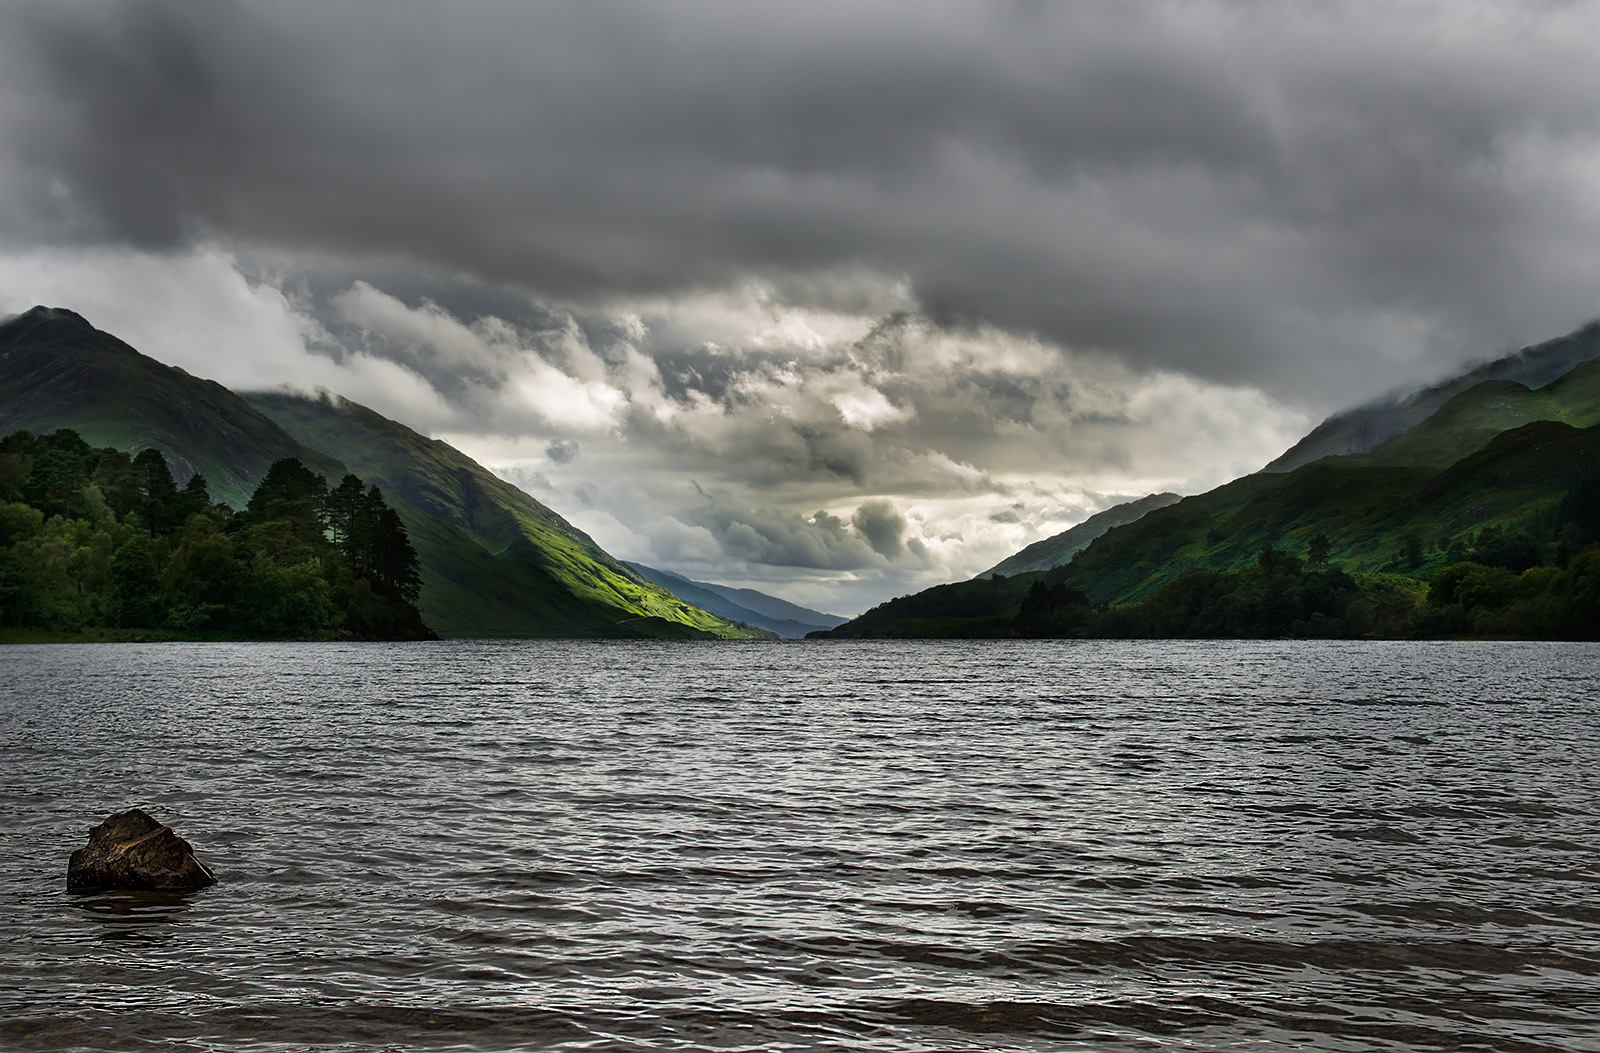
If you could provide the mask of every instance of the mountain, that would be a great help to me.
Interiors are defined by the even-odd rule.
[[[1378,465],[1421,465],[1446,466],[1486,446],[1497,434],[1540,420],[1558,421],[1583,428],[1600,422],[1600,360],[1581,363],[1563,376],[1541,387],[1532,388],[1510,380],[1485,380],[1453,396],[1428,418],[1367,454],[1353,456],[1351,463]]]
[[[292,456],[335,481],[345,473],[340,461],[301,444],[227,388],[151,359],[67,309],[38,306],[0,324],[0,434],[24,428],[39,435],[66,427],[77,431],[93,444],[132,451],[156,446],[163,451],[180,487],[197,471],[206,477],[212,497],[241,510],[269,466],[276,460]]]
[[[1015,618],[1030,589],[1045,576],[1040,572],[1026,572],[1008,577],[982,578],[936,586],[910,596],[896,597],[827,632],[808,634],[814,638],[974,638],[1015,636]]]
[[[1116,505],[1092,516],[1068,530],[1031,544],[977,577],[983,578],[1049,570],[1069,562],[1076,554],[1110,529],[1135,521],[1149,512],[1175,503],[1181,499],[1176,493],[1160,493]]]
[[[1129,524],[1182,500],[1178,494],[1160,493],[1116,505],[1063,532],[1030,545],[969,581],[935,586],[921,592],[888,601],[825,634],[840,637],[982,637],[1015,635],[1014,616],[1034,583],[1042,580],[1045,573],[1070,562],[1077,554],[1112,529]]]
[[[443,636],[688,637],[752,638],[770,635],[697,608],[628,570],[560,516],[447,445],[332,395],[319,400],[279,394],[243,396],[147,357],[67,309],[38,307],[0,324],[0,434],[25,429],[39,434],[70,427],[95,446],[162,449],[182,483],[192,471],[205,475],[213,497],[241,509],[272,462],[293,456],[335,483],[347,470],[380,488],[402,519],[420,560],[423,585],[419,605],[425,621]]]
[[[1571,633],[1571,602],[1539,590],[1562,589],[1560,563],[1600,535],[1593,521],[1600,488],[1600,363],[1577,355],[1600,328],[1591,328],[1439,386],[1435,409],[1403,431],[1358,453],[1326,456],[1288,471],[1265,470],[1154,510],[1102,533],[1063,566],[943,586],[891,601],[832,631],[831,636],[951,636],[1016,635],[1029,602],[1061,624],[1116,633],[1123,624],[1162,624],[1161,617],[1096,619],[1093,609],[1129,609],[1141,603],[1211,603],[1171,592],[1183,574],[1212,574],[1201,586],[1220,596],[1246,575],[1269,576],[1306,562],[1346,576],[1337,588],[1390,608],[1388,625],[1435,625],[1398,608],[1414,608],[1436,574],[1449,563],[1518,568],[1551,562],[1527,588],[1529,609],[1564,609],[1552,632]],[[1521,632],[1513,615],[1474,623],[1501,634]],[[1515,367],[1540,386],[1483,375]],[[1464,615],[1437,623],[1437,632],[1466,633]],[[1499,582],[1503,610],[1515,595],[1514,576]],[[1548,373],[1576,358],[1578,363],[1554,378]],[[1240,624],[1265,624],[1252,616],[1235,620]],[[1275,603],[1267,592],[1250,602]],[[1367,624],[1365,615],[1340,624]],[[1508,544],[1521,555],[1506,558]]]
[[[1479,450],[1444,468],[1353,465],[1331,457],[1286,474],[1258,473],[1194,497],[1103,536],[1069,565],[1045,575],[1047,583],[1066,582],[1096,603],[1127,603],[1151,594],[1187,569],[1235,570],[1249,565],[1269,546],[1293,553],[1308,553],[1313,537],[1328,538],[1331,561],[1352,574],[1392,570],[1405,573],[1421,584],[1446,562],[1448,542],[1459,536],[1474,536],[1485,529],[1540,532],[1565,493],[1592,476],[1600,459],[1600,427],[1576,428],[1556,421],[1537,421],[1503,432]]]
[[[801,638],[814,631],[831,629],[849,619],[806,608],[752,589],[738,588],[690,580],[674,573],[629,562],[624,564],[643,578],[671,591],[674,595],[725,618],[769,630],[784,638]]]
[[[1434,414],[1453,397],[1487,380],[1511,381],[1530,388],[1538,388],[1570,372],[1578,364],[1600,358],[1600,320],[1558,338],[1520,350],[1444,382],[1396,399],[1385,399],[1332,415],[1262,470],[1270,472],[1287,472],[1327,456],[1367,453],[1405,433]]]

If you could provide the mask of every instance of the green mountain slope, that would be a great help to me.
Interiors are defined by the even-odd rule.
[[[1557,507],[1569,491],[1600,475],[1600,363],[1591,360],[1537,389],[1507,380],[1481,380],[1458,390],[1425,419],[1366,454],[1327,457],[1287,472],[1262,471],[1148,513],[1133,522],[1108,529],[1063,566],[1009,578],[944,586],[889,602],[832,631],[831,636],[997,635],[1012,631],[1022,603],[1034,585],[1075,589],[1091,604],[1124,605],[1147,599],[1188,571],[1238,572],[1256,566],[1265,547],[1306,556],[1315,537],[1327,539],[1329,565],[1350,574],[1388,575],[1386,588],[1424,592],[1428,578],[1446,563],[1448,542],[1472,538],[1487,528],[1533,535],[1554,550]]]
[[[977,576],[981,578],[1049,570],[1064,564],[1093,541],[1114,527],[1135,521],[1151,511],[1171,505],[1180,500],[1180,495],[1173,493],[1160,493],[1116,505],[1092,516],[1074,527],[1028,546]]]
[[[1008,577],[975,579],[933,587],[912,595],[893,599],[828,632],[811,633],[810,637],[855,638],[977,638],[1014,636],[1014,617],[1032,585],[1044,578],[1042,573],[1030,572]]]
[[[1476,368],[1464,374],[1397,399],[1383,400],[1332,415],[1262,470],[1285,473],[1328,456],[1369,453],[1429,418],[1453,397],[1487,380],[1509,380],[1535,389],[1567,374],[1580,364],[1600,357],[1600,322],[1592,322],[1567,335],[1529,347]]]
[[[1249,565],[1264,546],[1305,554],[1318,534],[1329,538],[1331,562],[1351,573],[1378,571],[1392,565],[1412,538],[1422,559],[1402,570],[1422,580],[1445,561],[1441,543],[1460,534],[1489,527],[1524,530],[1551,512],[1564,493],[1593,474],[1600,459],[1600,426],[1580,430],[1559,422],[1539,421],[1502,433],[1482,449],[1446,468],[1346,466],[1331,458],[1280,476],[1259,473],[1190,499],[1108,534],[1045,580],[1067,582],[1096,602],[1123,603],[1141,599],[1188,569],[1237,569]]]
[[[67,309],[37,307],[0,324],[0,434],[25,429],[41,435],[64,427],[78,431],[91,445],[133,450],[156,447],[164,452],[180,487],[195,471],[205,475],[213,498],[241,510],[269,466],[281,458],[294,457],[335,481],[345,473],[338,460],[302,445],[228,389],[149,358]]]
[[[264,395],[306,435],[297,435],[230,390],[149,358],[69,310],[38,307],[0,324],[0,434],[25,429],[40,434],[71,427],[92,444],[132,451],[153,447],[164,451],[180,485],[196,470],[206,477],[213,497],[241,509],[273,461],[292,456],[335,482],[348,471],[380,486],[404,522],[422,563],[421,609],[425,621],[443,636],[746,637],[765,635],[688,605],[657,586],[641,581],[554,513],[453,450],[359,407]],[[326,449],[339,449],[345,460],[328,455]]]
[[[1487,380],[1452,397],[1440,409],[1402,435],[1366,454],[1353,457],[1352,464],[1446,466],[1480,449],[1500,433],[1539,420],[1558,421],[1582,428],[1600,423],[1600,360],[1576,366],[1572,371],[1544,387],[1533,388],[1508,380]]]
[[[439,566],[439,596],[424,593],[424,614],[440,634],[509,635],[701,635],[726,638],[757,638],[768,634],[699,609],[633,572],[548,508],[445,443],[421,435],[362,406],[332,396],[316,399],[283,393],[251,393],[249,404],[308,446],[338,450],[352,471],[406,504],[396,506],[408,524],[422,516],[439,524],[449,532],[413,535],[425,568]],[[486,610],[476,599],[513,589],[538,594],[540,604],[506,603],[497,613]],[[455,548],[463,535],[495,563],[466,559]],[[485,580],[484,573],[511,574],[511,580]]]

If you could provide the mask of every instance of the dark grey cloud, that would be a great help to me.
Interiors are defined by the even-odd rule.
[[[77,307],[150,353],[235,386],[329,387],[457,444],[529,488],[621,554],[718,580],[733,567],[750,583],[795,582],[810,605],[855,610],[888,595],[975,572],[1127,494],[1203,488],[1262,465],[1322,412],[1570,328],[1600,309],[1600,69],[1588,52],[1600,33],[1600,5],[1428,0],[1393,4],[887,2],[867,5],[409,3],[0,2],[0,301],[17,310],[40,298]]]
[[[1585,50],[1600,27],[1593,5],[1443,4],[953,4],[415,4],[385,3],[11,4],[0,8],[0,233],[10,244],[117,242],[164,249],[202,237],[450,272],[579,302],[730,286],[756,273],[794,302],[842,304],[862,290],[828,276],[862,271],[903,279],[924,315],[950,327],[992,325],[1152,367],[1256,385],[1322,407],[1504,344],[1552,335],[1596,313],[1598,75]]]
[[[874,499],[859,506],[852,517],[852,525],[865,538],[875,551],[889,559],[897,558],[905,548],[906,519],[891,502],[883,499]]]
[[[545,455],[550,461],[560,464],[568,464],[576,460],[580,453],[580,445],[576,442],[569,440],[564,440],[551,443],[545,450]]]
[[[692,519],[715,537],[726,555],[754,564],[822,570],[882,569],[885,565],[870,540],[851,530],[851,525],[839,517],[820,510],[807,517],[761,509],[738,508],[717,504],[700,510]]]

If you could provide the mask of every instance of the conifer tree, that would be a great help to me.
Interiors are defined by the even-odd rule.
[[[164,455],[157,448],[148,448],[139,452],[132,460],[134,491],[133,508],[145,519],[150,537],[168,533],[174,526],[178,492]]]

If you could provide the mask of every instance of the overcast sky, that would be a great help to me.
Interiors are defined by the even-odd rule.
[[[1329,412],[1571,329],[1600,314],[1600,12],[1590,3],[1085,2],[669,3],[86,3],[0,0],[0,311],[69,306],[152,356],[237,388],[326,387],[457,445],[564,514],[618,556],[847,613],[928,584],[965,577],[1117,500],[1167,488],[1193,493],[1259,467]]]

